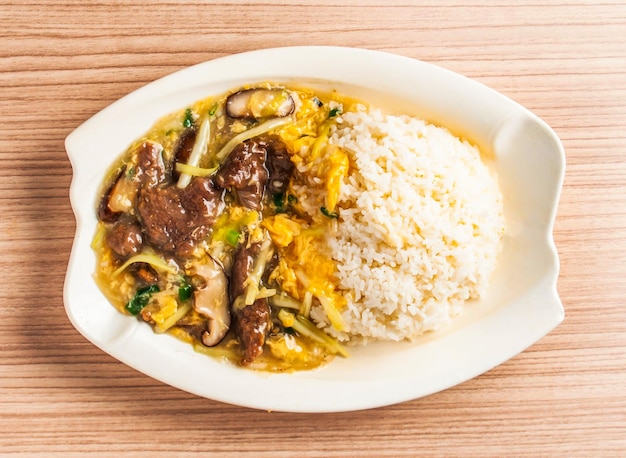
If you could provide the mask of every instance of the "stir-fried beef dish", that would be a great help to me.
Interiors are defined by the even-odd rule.
[[[93,246],[99,256],[96,277],[101,289],[119,309],[150,324],[157,333],[169,333],[194,345],[195,350],[261,370],[283,371],[313,368],[346,351],[335,339],[318,328],[310,313],[326,314],[329,307],[342,308],[328,275],[328,261],[323,254],[324,235],[338,209],[328,207],[328,192],[314,170],[298,169],[297,146],[300,142],[314,149],[321,139],[327,141],[328,126],[334,115],[330,104],[313,93],[267,84],[201,100],[183,111],[165,117],[125,152],[104,182],[96,211],[99,223]],[[310,197],[299,193],[301,183],[318,183],[322,208],[310,216]],[[320,162],[317,171],[328,166]]]

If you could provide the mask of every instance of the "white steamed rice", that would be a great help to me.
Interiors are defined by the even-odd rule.
[[[438,329],[460,310],[461,305],[484,294],[497,257],[504,226],[501,199],[496,180],[482,160],[478,149],[454,136],[447,130],[410,117],[385,115],[377,110],[343,113],[330,141],[348,152],[353,169],[342,187],[339,204],[340,214],[337,233],[328,237],[332,258],[337,261],[339,286],[346,292],[347,307],[342,314],[347,326],[346,332],[337,333],[327,324],[326,329],[343,340],[411,339],[427,331]],[[319,309],[312,311],[314,319],[324,322],[324,313]]]

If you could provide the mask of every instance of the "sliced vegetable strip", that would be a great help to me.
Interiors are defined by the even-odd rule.
[[[113,272],[112,276],[117,276],[127,268],[130,264],[142,262],[149,264],[158,270],[170,273],[175,273],[179,270],[177,267],[167,262],[162,258],[157,255],[149,253],[141,253],[130,258],[121,266]]]
[[[191,176],[205,177],[213,175],[217,171],[219,167],[207,168],[196,167],[191,165],[177,162],[175,166],[175,170],[181,174],[185,174]]]
[[[323,345],[335,354],[339,354],[345,357],[349,357],[349,354],[345,348],[335,339],[331,337],[315,326],[311,321],[300,315],[295,315],[282,308],[278,313],[278,317],[283,325],[283,326],[292,328],[297,332],[304,336],[309,338]]]
[[[203,121],[198,132],[193,148],[188,161],[187,165],[191,167],[197,167],[200,162],[200,160],[207,150],[210,137],[210,121],[207,116]],[[183,172],[180,176],[177,185],[178,188],[184,188],[191,182],[191,175]]]
[[[270,131],[293,121],[292,117],[285,117],[283,118],[277,118],[271,119],[254,127],[240,133],[234,137],[218,152],[216,156],[221,163],[237,145],[247,140]]]
[[[163,323],[155,325],[155,331],[158,333],[164,333],[177,323],[178,321],[190,312],[192,308],[191,304],[187,303],[180,306],[176,312],[165,320]]]

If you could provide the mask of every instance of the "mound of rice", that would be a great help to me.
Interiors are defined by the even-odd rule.
[[[454,136],[447,130],[410,117],[385,115],[377,110],[343,113],[330,141],[349,153],[352,169],[342,186],[339,203],[340,215],[336,232],[327,238],[333,257],[337,263],[339,284],[347,299],[347,307],[342,313],[347,329],[339,334],[328,325],[325,330],[343,340],[365,341],[375,339],[400,340],[413,338],[427,331],[438,329],[460,310],[461,305],[484,294],[497,257],[504,228],[501,197],[495,178],[482,161],[478,149]],[[314,319],[324,321],[322,311],[316,309]]]

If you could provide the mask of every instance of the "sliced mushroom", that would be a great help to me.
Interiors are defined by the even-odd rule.
[[[121,212],[113,210],[110,205],[116,188],[118,183],[119,182],[124,179],[125,167],[120,170],[112,181],[110,185],[103,194],[98,207],[98,217],[102,222],[109,223],[117,221],[121,215]]]
[[[202,277],[204,284],[201,288],[197,288],[194,294],[194,302],[193,306],[196,312],[204,317],[208,319],[208,329],[202,333],[202,343],[209,347],[217,345],[225,336],[230,328],[231,318],[229,307],[228,282],[225,274],[223,270],[212,258],[209,264],[196,265],[194,270],[197,276]]]
[[[135,204],[138,190],[137,183],[136,183],[124,174],[117,182],[112,191],[109,201],[109,207],[112,211],[124,213],[129,213],[133,208]]]
[[[295,110],[295,103],[293,98],[287,90],[278,88],[273,89],[259,88],[254,88],[237,92],[229,96],[226,101],[225,110],[227,115],[232,118],[245,119],[257,119],[271,117],[284,117],[290,115]]]

